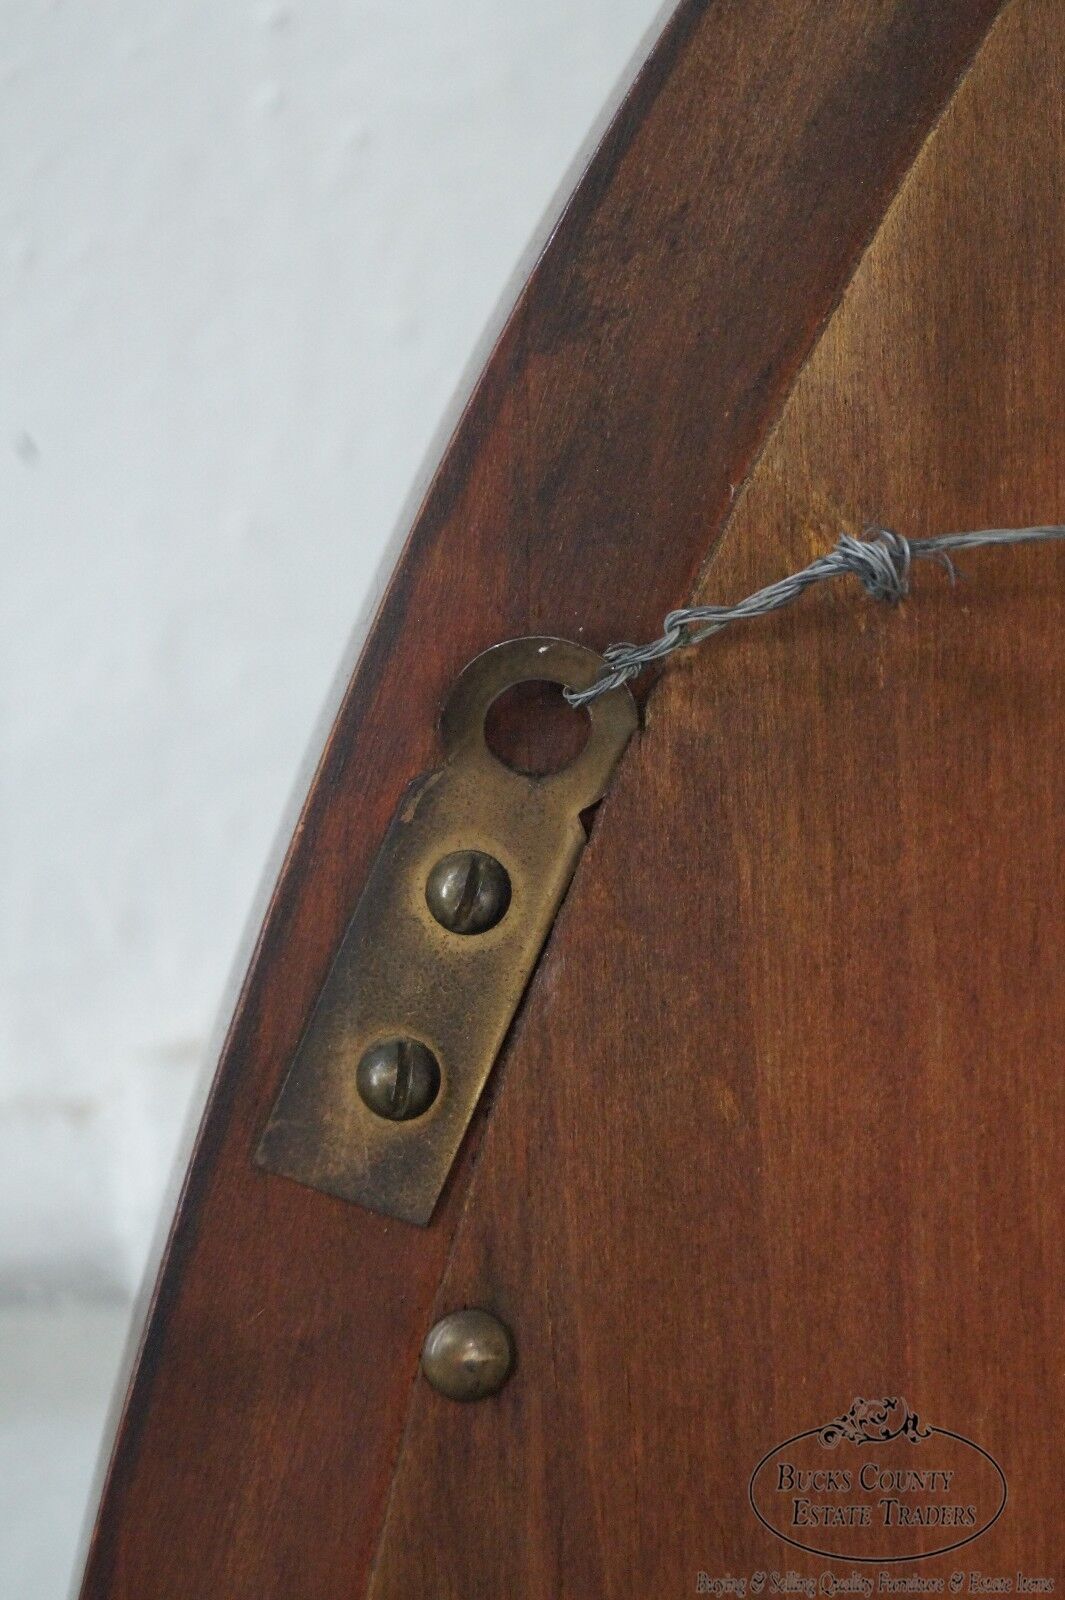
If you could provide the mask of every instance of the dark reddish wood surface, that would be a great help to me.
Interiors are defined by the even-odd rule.
[[[333,1596],[365,1593],[396,1464],[400,1465],[375,1583],[386,1594],[618,1593],[632,1524],[631,1473],[588,1501],[599,1450],[652,1456],[679,1423],[669,1409],[635,1436],[600,1366],[637,1293],[698,1318],[705,1371],[727,1371],[726,1330],[772,1308],[743,1265],[798,1247],[786,1227],[775,1246],[753,1216],[732,1215],[734,1256],[704,1229],[729,1200],[706,1147],[662,1150],[665,1105],[680,1109],[709,1056],[723,1125],[741,1126],[753,1091],[748,1006],[779,1020],[786,970],[735,990],[773,923],[744,922],[757,883],[757,828],[741,866],[742,810],[726,814],[725,767],[739,807],[772,740],[757,691],[775,657],[748,656],[741,716],[719,681],[721,661],[678,671],[600,824],[527,1005],[518,1050],[496,1079],[507,1087],[471,1191],[477,1131],[431,1228],[415,1231],[256,1171],[251,1152],[402,786],[435,760],[435,716],[457,671],[475,652],[512,633],[553,632],[597,643],[649,634],[690,588],[821,327],[998,10],[989,0],[927,6],[918,0],[682,5],[614,123],[513,314],[430,491],[332,733],[274,899],[222,1060],[116,1446],[83,1590],[87,1600]],[[729,539],[736,583],[834,532],[836,511],[965,520],[1048,514],[1046,410],[1004,444],[972,396],[983,348],[1021,291],[975,258],[952,268],[943,217],[928,232],[921,293],[961,296],[961,309],[936,323],[957,377],[949,392],[921,337],[919,366],[900,366],[887,392],[921,419],[888,438],[880,344],[847,402],[826,407],[824,433],[854,431],[837,465],[829,449],[803,497],[792,458],[779,457],[781,506]],[[416,1388],[417,1352],[434,1306],[472,1279],[502,1294],[519,1270],[544,1275],[521,1305],[523,1382],[489,1410],[443,1415]],[[836,777],[813,762],[799,774],[820,829],[815,856],[838,890],[829,921],[837,947],[896,927],[851,932],[844,917],[867,880],[845,878],[859,841],[874,864],[881,856],[833,792],[862,766],[855,752]],[[1053,180],[989,105],[983,158],[994,145],[1000,234],[1039,233]],[[735,1309],[695,1303],[707,1288],[668,1233],[652,1248],[651,1223],[673,1173]],[[871,717],[865,736],[886,763],[867,778],[880,818],[904,766],[944,736],[892,706],[888,725]],[[837,645],[841,672],[855,672],[855,634],[819,633],[796,620],[806,673]],[[472,1445],[488,1476],[438,1481],[448,1525],[423,1502],[444,1459],[470,1463]],[[655,1065],[671,1088],[646,1139],[633,1102]],[[788,1071],[780,1058],[766,1128],[787,1144]],[[1023,406],[1014,343],[997,357],[1016,429]],[[568,1521],[556,1477],[566,1439],[581,1511]],[[750,1369],[722,1383],[722,1406],[757,1407]],[[589,1326],[595,1284],[624,1294],[617,1316]],[[1036,735],[1024,686],[1009,691],[1023,749]],[[789,911],[811,933],[814,884],[801,876]],[[552,1071],[529,1100],[528,1049],[536,1038]],[[773,699],[773,729],[813,714],[796,690],[792,705]],[[576,1411],[557,1362],[592,1372]],[[875,1109],[902,1112],[901,1057]],[[854,471],[863,493],[835,503],[831,472]],[[581,1544],[580,1517],[621,1511],[626,1514]],[[1052,570],[1017,559],[1006,593]],[[874,1005],[865,1026],[899,1043],[898,1024]],[[857,638],[885,637],[899,618],[862,619]],[[536,1317],[548,1314],[561,1342],[536,1350]],[[971,443],[978,427],[1000,452],[994,472]],[[522,1556],[507,1554],[522,1481]],[[782,785],[797,776],[782,758],[761,780]],[[893,973],[892,942],[867,954]],[[760,1371],[758,1382],[782,1398],[782,1378]],[[500,1207],[493,1230],[482,1230],[485,1203]],[[722,995],[745,1001],[721,1020]],[[1014,1080],[996,1079],[996,1107]]]
[[[948,1581],[954,1571],[1063,1580],[1061,1485],[1065,1040],[1065,548],[966,556],[958,586],[925,568],[902,609],[873,606],[853,582],[709,644],[672,667],[650,698],[646,732],[617,780],[538,981],[544,997],[518,1028],[433,1314],[468,1302],[494,1307],[515,1330],[522,1366],[499,1400],[467,1414],[417,1386],[371,1592],[379,1600],[433,1592],[475,1599],[695,1594],[697,1575],[854,1570],[789,1548],[759,1525],[746,1502],[749,1475],[770,1446],[843,1413],[856,1395],[905,1395],[928,1424],[972,1436],[1003,1464],[1010,1498],[996,1526],[968,1549],[895,1570]],[[700,588],[702,599],[736,599],[829,548],[839,529],[879,521],[914,533],[1061,518],[1065,508],[1065,180],[1065,128],[1045,113],[1065,76],[1065,15],[1054,0],[1019,0],[1001,21],[903,188],[769,439]]]

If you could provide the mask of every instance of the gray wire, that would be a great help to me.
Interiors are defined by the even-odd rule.
[[[571,706],[581,706],[635,678],[645,667],[687,647],[698,644],[733,623],[763,616],[794,603],[807,589],[819,583],[847,575],[856,576],[872,599],[898,604],[909,592],[911,566],[915,559],[935,559],[946,568],[953,582],[957,575],[949,553],[978,546],[1015,545],[1065,539],[1065,525],[1011,529],[989,529],[910,540],[889,529],[869,528],[861,539],[844,532],[833,549],[798,572],[785,577],[730,606],[711,605],[680,608],[666,616],[661,637],[645,645],[613,644],[602,653],[608,668],[586,690],[563,690]]]

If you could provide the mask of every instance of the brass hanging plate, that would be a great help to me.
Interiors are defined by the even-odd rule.
[[[410,785],[390,826],[257,1150],[257,1165],[388,1215],[424,1225],[428,1222],[586,840],[580,812],[600,799],[638,721],[629,690],[616,688],[588,705],[588,738],[578,757],[560,771],[537,777],[514,771],[492,754],[484,740],[485,717],[495,698],[517,683],[541,680],[577,689],[589,686],[604,668],[601,657],[579,644],[548,638],[524,638],[500,644],[471,661],[455,683],[441,720],[445,762]]]

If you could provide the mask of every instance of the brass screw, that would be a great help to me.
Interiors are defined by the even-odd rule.
[[[465,849],[448,854],[436,863],[429,875],[426,886],[426,901],[435,919],[451,932],[468,935],[480,933],[496,925],[506,915],[511,899],[511,882],[506,870],[498,860],[489,854],[478,850]]]
[[[509,1377],[514,1361],[514,1344],[509,1330],[494,1314],[479,1308],[469,1308],[447,1314],[433,1326],[425,1340],[421,1360],[423,1373],[433,1388],[449,1399],[466,1402],[482,1399],[498,1392]]]
[[[363,1101],[376,1115],[394,1121],[407,1121],[424,1114],[436,1099],[440,1085],[440,1069],[435,1056],[423,1043],[409,1038],[393,1038],[376,1043],[364,1053],[356,1070],[356,1086]]]

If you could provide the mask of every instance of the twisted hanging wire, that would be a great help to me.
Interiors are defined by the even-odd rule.
[[[1065,525],[1011,529],[988,529],[909,540],[888,528],[869,528],[860,539],[844,532],[833,549],[803,569],[785,577],[730,606],[710,605],[679,608],[666,616],[661,637],[644,645],[621,643],[610,645],[603,653],[608,668],[586,690],[564,690],[565,697],[572,706],[581,706],[635,678],[645,667],[687,647],[698,644],[733,623],[763,616],[794,603],[807,589],[819,583],[847,575],[857,576],[869,597],[896,604],[908,595],[912,563],[919,559],[937,560],[955,581],[957,576],[950,554],[960,550],[993,545],[1008,546],[1065,539]]]

